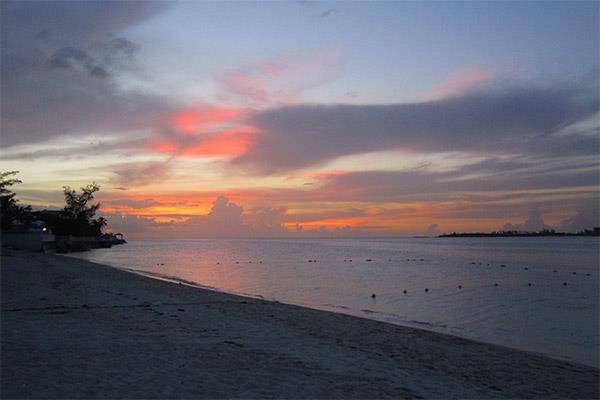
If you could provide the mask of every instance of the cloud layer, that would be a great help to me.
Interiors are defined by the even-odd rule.
[[[588,81],[551,88],[523,88],[481,91],[447,99],[408,104],[384,105],[301,105],[268,110],[253,114],[249,120],[250,124],[261,131],[261,137],[248,152],[234,160],[236,164],[252,168],[259,173],[280,173],[319,164],[344,155],[391,149],[401,149],[416,152],[472,151],[513,154],[527,153],[532,154],[594,154],[598,147],[598,135],[582,135],[556,136],[560,129],[593,115],[598,111],[599,103],[598,93]]]
[[[122,31],[164,10],[168,4],[147,1],[141,2],[120,1],[116,2],[2,2],[2,36],[0,77],[2,112],[2,147],[25,143],[40,142],[59,135],[101,133],[129,130],[147,126],[155,118],[170,109],[168,101],[139,93],[125,93],[119,90],[110,77],[128,64],[138,46],[120,35]]]
[[[228,53],[226,36],[212,43],[187,35],[194,30],[188,25],[171,37],[157,26],[180,17],[187,4],[132,1],[111,2],[1,2],[0,95],[2,114],[2,162],[11,169],[25,169],[41,186],[23,189],[24,200],[56,206],[63,199],[48,189],[64,181],[74,185],[90,177],[102,179],[104,206],[116,226],[138,231],[197,237],[228,236],[439,234],[451,227],[500,229],[505,222],[519,228],[545,227],[544,219],[560,229],[579,230],[598,223],[600,123],[598,71],[587,79],[562,81],[544,76],[545,86],[524,81],[517,84],[501,69],[466,66],[448,74],[458,61],[445,65],[447,77],[439,86],[419,77],[422,91],[405,95],[422,100],[395,104],[303,104],[305,98],[349,100],[404,97],[369,97],[368,91],[385,91],[361,75],[361,62],[374,71],[383,64],[371,57],[382,50],[374,40],[364,49],[338,35],[283,47],[266,45],[251,56]],[[326,17],[330,23],[340,24],[349,12],[321,7],[313,12],[313,20]],[[382,68],[380,77],[383,85],[407,78]],[[172,55],[190,56],[187,64]],[[169,58],[159,52],[170,46]],[[373,162],[379,151],[387,155]],[[166,19],[155,25],[154,17]],[[444,164],[447,154],[455,158]]]

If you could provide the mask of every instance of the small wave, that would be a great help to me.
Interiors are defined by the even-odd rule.
[[[276,302],[280,302],[274,298],[268,298],[262,295],[231,291],[227,291],[213,286],[203,285],[194,281],[187,280],[176,276],[160,273],[127,268],[123,268],[117,267],[117,268],[154,279],[175,283],[177,283],[188,286],[217,292],[252,298]]]
[[[223,291],[215,287],[201,284],[197,282],[188,280],[172,275],[165,274],[128,268],[120,268],[130,272],[149,277],[162,280],[171,282],[184,284],[190,286],[209,290],[216,291]]]
[[[403,316],[391,313],[382,312],[376,311],[369,309],[361,309],[360,311],[367,314],[374,314],[380,318],[388,322],[392,322],[412,325],[425,326],[431,328],[435,328],[448,329],[447,324],[424,321],[409,319]]]
[[[341,305],[331,304],[325,304],[322,306],[333,308],[347,309],[346,310],[350,309],[349,307]]]
[[[445,324],[438,324],[430,322],[427,322],[415,320],[408,320],[405,322],[412,324],[414,324],[426,326],[434,328],[440,328],[447,329],[447,325]]]

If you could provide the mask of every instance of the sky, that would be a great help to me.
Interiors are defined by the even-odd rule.
[[[15,190],[22,203],[53,210],[64,206],[62,186],[80,187],[95,180],[103,188],[97,197],[111,230],[125,233],[127,237],[353,237],[430,235],[456,231],[535,230],[546,228],[575,231],[600,225],[599,3],[594,1],[544,2],[325,2],[311,1],[269,2],[51,2],[6,2],[1,2],[1,103],[0,170],[18,170],[22,184]]]

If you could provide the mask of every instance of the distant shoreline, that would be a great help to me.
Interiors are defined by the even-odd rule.
[[[451,233],[432,236],[421,235],[403,236],[383,236],[331,237],[298,237],[294,236],[284,237],[171,237],[167,236],[155,237],[128,237],[128,242],[145,241],[154,241],[175,240],[184,241],[207,240],[229,240],[252,241],[287,240],[385,240],[408,239],[433,239],[451,237],[461,237],[457,235],[482,235],[472,237],[594,237],[599,235],[583,235],[575,233],[570,233],[550,235],[532,235],[527,233],[518,235],[498,235],[496,236],[492,233]]]
[[[457,233],[443,234],[436,237],[440,238],[457,237],[600,237],[600,229],[596,228],[593,230],[588,230],[576,233],[560,232],[549,231],[533,232],[516,232],[512,231],[504,232],[493,232],[489,233],[475,232]]]

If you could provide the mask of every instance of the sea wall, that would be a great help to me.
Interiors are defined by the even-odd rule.
[[[45,232],[36,232],[2,232],[1,237],[2,247],[20,250],[63,253],[83,251],[87,251],[94,248],[109,247],[113,244],[108,241],[103,241],[98,238],[90,236],[81,237],[69,235],[56,235]]]
[[[20,250],[41,251],[46,251],[54,248],[55,239],[55,235],[44,232],[5,232],[0,235],[2,246]]]

